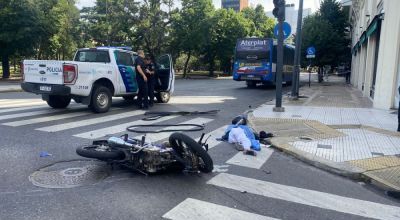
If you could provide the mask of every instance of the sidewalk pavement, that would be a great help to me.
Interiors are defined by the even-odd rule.
[[[346,84],[343,77],[330,76],[327,82],[320,84],[316,83],[316,75],[314,75],[312,84],[310,88],[306,85],[300,88],[302,98],[298,100],[292,100],[286,95],[283,100],[284,112],[273,112],[274,101],[265,104],[254,110],[253,114],[249,116],[249,123],[258,132],[262,130],[273,133],[277,136],[271,139],[271,145],[279,149],[319,168],[358,180],[364,180],[372,183],[386,190],[400,191],[400,134],[397,130],[397,110],[382,110],[373,108],[370,99],[362,96],[361,92]],[[301,79],[304,83],[303,77],[308,79],[308,75],[303,75]]]
[[[22,91],[21,84],[22,83],[18,80],[10,80],[5,81],[1,80],[0,83],[0,93],[9,92],[18,92]]]

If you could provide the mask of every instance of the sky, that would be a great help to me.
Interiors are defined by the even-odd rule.
[[[259,4],[263,5],[266,11],[272,11],[273,7],[273,0],[249,0],[249,4],[254,6],[254,7]],[[318,9],[320,2],[320,0],[304,0],[304,9],[309,8],[311,8],[312,12],[314,12]],[[78,8],[93,6],[95,4],[96,0],[77,0],[77,4]],[[296,8],[298,8],[298,4],[299,0],[286,0],[286,3],[289,4],[294,3]],[[220,8],[221,6],[221,0],[213,0],[213,2],[216,8]]]

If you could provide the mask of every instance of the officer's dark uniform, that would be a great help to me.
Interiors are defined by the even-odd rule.
[[[154,67],[153,63],[151,63],[146,65],[146,69],[153,73],[154,74],[150,74],[145,71],[145,72],[147,79],[147,86],[148,90],[149,104],[150,107],[153,106],[154,102],[154,92],[155,82]]]
[[[143,77],[139,72],[137,68],[139,65],[144,73],[145,73],[146,66],[142,57],[138,56],[135,61],[136,78],[139,88],[138,99],[137,99],[139,107],[139,108],[143,108],[147,109],[149,105],[148,100],[148,84],[145,82]]]

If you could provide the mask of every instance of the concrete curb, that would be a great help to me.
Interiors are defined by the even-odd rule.
[[[399,191],[399,188],[389,183],[385,180],[380,178],[369,175],[367,170],[354,166],[349,163],[345,162],[334,162],[297,149],[291,146],[288,142],[290,138],[281,138],[272,138],[269,142],[272,147],[296,158],[308,164],[328,172],[349,178],[356,181],[361,181],[366,182],[380,189],[387,191]]]
[[[339,163],[330,161],[325,159],[303,151],[297,149],[288,144],[284,138],[280,139],[281,138],[272,138],[269,143],[275,148],[283,152],[293,156],[298,159],[306,163],[326,171],[356,180],[362,180],[362,174],[366,170],[351,165],[345,162],[341,162]]]

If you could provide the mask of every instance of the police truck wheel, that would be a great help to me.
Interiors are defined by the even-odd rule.
[[[112,102],[112,96],[111,91],[106,87],[102,86],[98,86],[94,88],[94,91],[92,95],[91,102],[90,106],[93,111],[97,113],[103,113],[108,111],[111,106]]]
[[[246,84],[248,88],[256,88],[257,84],[257,82],[255,81],[246,81]]]
[[[169,92],[159,92],[156,94],[156,98],[159,103],[168,103],[170,99],[170,97],[171,97]]]
[[[53,108],[58,109],[66,108],[70,103],[71,99],[72,98],[68,96],[50,95],[48,100],[47,101],[48,105]]]

